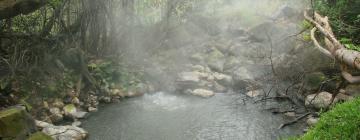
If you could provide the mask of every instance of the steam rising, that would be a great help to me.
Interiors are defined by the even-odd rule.
[[[282,22],[282,18],[294,18],[292,12],[298,13],[306,6],[305,2],[297,0],[195,0],[191,2],[187,0],[169,0],[165,4],[159,5],[155,9],[151,4],[138,7],[129,8],[137,2],[113,2],[115,19],[112,23],[117,25],[117,29],[114,31],[113,44],[121,53],[120,59],[133,66],[134,70],[144,69],[148,80],[158,87],[162,87],[166,89],[171,89],[178,73],[188,68],[188,64],[192,64],[191,56],[197,52],[206,52],[215,44],[226,46],[241,46],[244,50],[238,49],[233,53],[238,53],[242,64],[256,56],[268,57],[269,47],[269,41],[264,35],[268,34],[273,42],[275,54],[279,54],[290,50],[293,40],[286,41],[282,43],[276,43],[299,30],[299,26],[295,24],[292,26],[284,28],[268,27],[273,23]],[[245,35],[250,32],[259,34],[252,35],[261,40],[256,41],[246,38],[241,41],[241,31],[245,31]],[[247,50],[251,46],[255,46],[264,48],[254,54]],[[267,22],[271,24],[265,24],[263,29],[253,29],[254,27]],[[299,18],[294,19],[299,21]],[[258,61],[264,61],[263,59]]]

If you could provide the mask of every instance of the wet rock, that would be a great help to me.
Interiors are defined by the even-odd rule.
[[[63,115],[60,109],[56,107],[53,107],[49,109],[50,113],[51,113],[50,118],[53,123],[62,121],[63,119]]]
[[[249,91],[245,94],[248,96],[253,98],[256,97],[261,96],[259,95],[263,94],[263,91],[261,90],[252,90],[250,91]]]
[[[74,118],[79,119],[83,119],[87,117],[88,113],[89,112],[79,111],[74,112],[76,113],[71,114]]]
[[[200,72],[183,72],[179,74],[177,79],[176,82],[176,86],[177,90],[180,90],[191,89],[195,88],[201,84],[201,78],[202,76]]]
[[[26,140],[52,140],[54,139],[42,132],[37,132],[35,133],[30,135],[28,139]]]
[[[286,116],[289,117],[296,117],[296,113],[294,112],[287,112],[283,114]]]
[[[18,106],[20,107],[13,107],[0,111],[0,138],[8,138],[12,139],[13,138],[22,139],[26,139],[27,134],[34,132],[36,128],[34,121],[31,117],[26,111],[25,107]]]
[[[319,119],[320,118],[316,118],[312,116],[309,116],[307,120],[306,121],[307,125],[310,126],[314,126],[318,123]]]
[[[74,121],[71,125],[76,127],[80,127],[82,123],[79,121]]]
[[[111,97],[109,97],[103,96],[99,98],[99,102],[104,103],[111,103]]]
[[[215,81],[224,86],[232,86],[232,81],[233,81],[231,76],[215,72],[214,74],[213,72],[213,75],[215,79]]]
[[[207,98],[214,96],[216,94],[214,92],[209,90],[203,89],[196,89],[192,91],[191,92],[192,96],[193,95],[202,97]]]
[[[42,132],[52,137],[53,139],[58,140],[83,140],[87,138],[88,134],[84,129],[74,126],[67,125],[65,126],[56,126],[45,122],[37,121],[36,120],[36,125],[41,128],[42,128]]]
[[[97,112],[99,110],[97,108],[93,107],[89,106],[91,107],[88,107],[88,111],[91,112]]]
[[[324,109],[329,107],[332,103],[332,94],[327,92],[320,92],[322,93],[308,95],[306,98],[305,103],[306,106],[311,106],[317,109],[322,109],[322,108]],[[333,103],[336,103],[338,100],[339,99],[335,98]]]
[[[74,115],[77,111],[77,110],[74,104],[69,104],[67,105],[66,105],[63,107],[64,115],[71,118],[73,117],[73,113]]]

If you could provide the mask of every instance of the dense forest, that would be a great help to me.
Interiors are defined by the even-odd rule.
[[[359,107],[360,75],[360,0],[311,0],[307,1],[285,0],[268,1],[264,0],[90,0],[0,0],[0,140],[21,140],[25,139],[38,140],[53,139],[60,140],[101,139],[205,139],[225,139],[280,139],[284,138],[297,139],[359,139]],[[182,114],[181,109],[188,105],[199,109],[184,113],[185,116],[194,112],[216,116],[216,107],[231,100],[231,105],[256,111],[248,113],[244,109],[243,115],[255,113],[256,118],[264,121],[262,125],[272,127],[268,129],[259,130],[263,135],[238,130],[234,131],[227,126],[218,131],[210,129],[206,120],[210,118],[216,120],[208,115],[193,115],[197,119],[205,121],[191,128],[208,127],[185,135],[160,134],[152,137],[152,124],[146,129],[147,122],[151,123],[154,115],[166,116],[168,111],[172,114]],[[127,110],[116,117],[106,113],[112,119],[120,118],[128,130],[118,130],[124,133],[109,131],[113,137],[102,137],[100,131],[101,117],[93,124],[92,115],[99,118],[101,109],[108,110],[107,106]],[[165,111],[157,109],[155,115],[147,112],[152,103],[166,108]],[[132,119],[139,121],[147,120],[143,126],[132,129]],[[182,119],[188,117],[178,118],[181,125],[174,124],[181,132],[184,124],[192,123]],[[129,104],[137,104],[137,100],[145,104],[142,111],[138,106],[128,109]],[[172,130],[170,126],[159,126],[159,130],[166,132]],[[166,122],[168,118],[159,119],[153,123]],[[206,100],[193,101],[192,95]],[[227,108],[221,108],[222,114],[228,114]],[[80,128],[82,121],[88,119],[84,125],[85,129]],[[124,119],[129,114],[133,115],[129,120]],[[217,134],[204,133],[211,130]],[[240,123],[241,118],[232,125]],[[191,95],[189,99],[182,95]],[[177,103],[185,104],[173,107]],[[239,136],[232,133],[244,134]],[[269,115],[261,111],[266,110]]]

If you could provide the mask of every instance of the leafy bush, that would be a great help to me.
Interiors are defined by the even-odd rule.
[[[356,100],[351,101],[341,104],[336,105],[333,109],[327,112],[322,114],[319,123],[308,132],[302,137],[298,139],[301,140],[351,140],[360,139],[360,99],[356,99]]]

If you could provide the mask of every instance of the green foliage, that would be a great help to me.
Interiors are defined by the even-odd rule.
[[[329,111],[322,114],[319,123],[314,126],[310,131],[297,140],[353,140],[360,139],[360,99],[356,99],[348,102],[336,105],[333,109]]]
[[[330,23],[334,31],[337,36],[342,37],[348,38],[352,40],[354,44],[360,44],[360,1],[358,0],[315,0],[315,9],[321,13],[323,15],[325,15],[329,17]]]
[[[358,45],[353,44],[351,39],[345,38],[341,38],[340,42],[343,44],[344,44],[345,47],[351,50],[353,50],[360,51],[360,46]]]
[[[143,76],[140,72],[132,71],[126,68],[129,66],[121,65],[113,61],[96,61],[98,62],[93,62],[88,65],[89,70],[92,75],[96,80],[100,82],[100,86],[101,85],[106,88],[113,87],[117,85],[118,85],[122,86],[116,88],[121,88],[124,90],[126,90],[131,87],[137,85],[138,82],[139,84]]]

